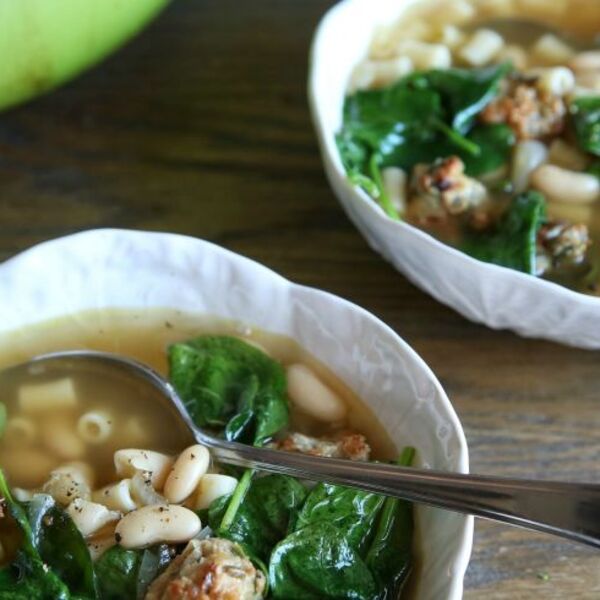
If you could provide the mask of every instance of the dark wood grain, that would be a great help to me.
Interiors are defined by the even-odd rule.
[[[318,18],[331,3],[325,0],[181,0],[174,3],[148,30],[101,66],[53,94],[0,116],[0,258],[5,258],[37,242],[81,229],[111,226],[171,231],[203,237],[260,261],[296,281],[328,290],[357,302],[386,321],[411,343],[441,378],[464,423],[470,444],[473,471],[500,475],[541,476],[599,481],[600,381],[598,354],[525,339],[470,323],[419,291],[371,251],[345,217],[325,181],[309,116],[305,92],[308,46]],[[464,596],[469,599],[600,598],[600,555],[582,547],[498,525],[479,523]]]

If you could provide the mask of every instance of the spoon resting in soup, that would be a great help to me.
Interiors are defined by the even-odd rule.
[[[294,478],[220,466],[212,460],[208,449],[194,442],[176,419],[134,387],[127,390],[86,373],[55,373],[33,385],[6,385],[0,405],[0,494],[3,498],[0,526],[0,597],[27,597],[170,600],[193,598],[236,599],[285,598],[380,598],[382,593],[399,595],[414,564],[411,504],[335,485],[308,486]],[[14,355],[4,357],[5,364],[61,346],[125,351],[167,373],[196,423],[232,440],[298,452],[357,460],[397,460],[409,466],[415,451],[407,449],[398,456],[368,409],[338,380],[292,341],[258,332],[241,331],[235,324],[209,323],[180,317],[167,319],[161,329],[109,328],[96,336],[53,323],[49,328],[60,333],[49,346],[43,327],[31,328],[22,344],[16,337]]]

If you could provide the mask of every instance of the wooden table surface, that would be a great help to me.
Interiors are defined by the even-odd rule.
[[[312,32],[331,0],[178,0],[144,33],[101,66],[47,97],[0,115],[0,258],[5,258],[37,242],[87,228],[113,226],[177,232],[205,238],[257,260],[298,282],[322,288],[354,301],[387,322],[417,350],[439,376],[463,421],[470,444],[472,471],[497,475],[536,476],[599,481],[600,377],[598,354],[530,340],[472,324],[418,290],[370,250],[340,209],[324,177],[306,100],[307,54]],[[464,595],[468,599],[600,598],[600,555],[584,547],[494,524],[479,522]]]

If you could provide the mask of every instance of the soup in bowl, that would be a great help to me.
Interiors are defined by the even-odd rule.
[[[310,485],[292,478],[230,468],[212,461],[209,450],[194,442],[175,417],[145,393],[75,371],[39,374],[26,385],[6,383],[2,399],[3,429],[0,445],[4,517],[0,522],[3,567],[0,588],[35,591],[59,598],[244,598],[377,598],[383,593],[424,598],[459,597],[470,547],[471,519],[455,515],[333,485]],[[196,423],[230,439],[292,451],[357,460],[399,461],[408,465],[466,470],[465,439],[452,409],[431,372],[395,334],[364,311],[327,294],[295,286],[259,266],[203,242],[169,235],[103,231],[78,235],[38,247],[0,267],[0,286],[7,294],[0,366],[7,366],[48,351],[87,348],[115,352],[141,360],[169,377]],[[95,286],[89,285],[88,270],[93,270]]]

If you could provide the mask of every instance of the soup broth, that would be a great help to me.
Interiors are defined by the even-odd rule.
[[[53,391],[44,384],[57,385],[56,376],[34,389],[19,389],[9,384],[3,391],[2,398],[7,414],[5,434],[0,438],[0,467],[6,472],[10,486],[28,491],[39,489],[55,467],[76,461],[84,461],[94,472],[94,489],[115,481],[114,452],[124,448],[144,448],[175,456],[193,443],[193,439],[172,412],[137,389],[124,390],[109,380],[75,372],[62,374],[57,383],[62,389],[61,398],[73,396],[70,406],[53,407]],[[324,424],[291,406],[290,430],[318,437],[348,428],[364,434],[372,449],[372,458],[393,459],[397,450],[371,412],[348,387],[292,340],[249,328],[233,322],[224,322],[174,311],[157,310],[142,313],[127,311],[94,311],[34,326],[5,335],[0,340],[0,369],[20,363],[36,355],[60,350],[87,349],[113,352],[138,359],[167,375],[167,348],[171,344],[204,334],[233,335],[258,346],[284,365],[296,363],[306,365],[342,399],[348,407],[347,418],[342,422]],[[15,528],[5,519],[0,519],[0,545],[5,554],[0,563],[8,561],[20,543]],[[92,419],[89,434],[97,436],[106,425],[108,432],[88,444],[82,440],[82,427],[90,416],[100,416],[97,422]]]

